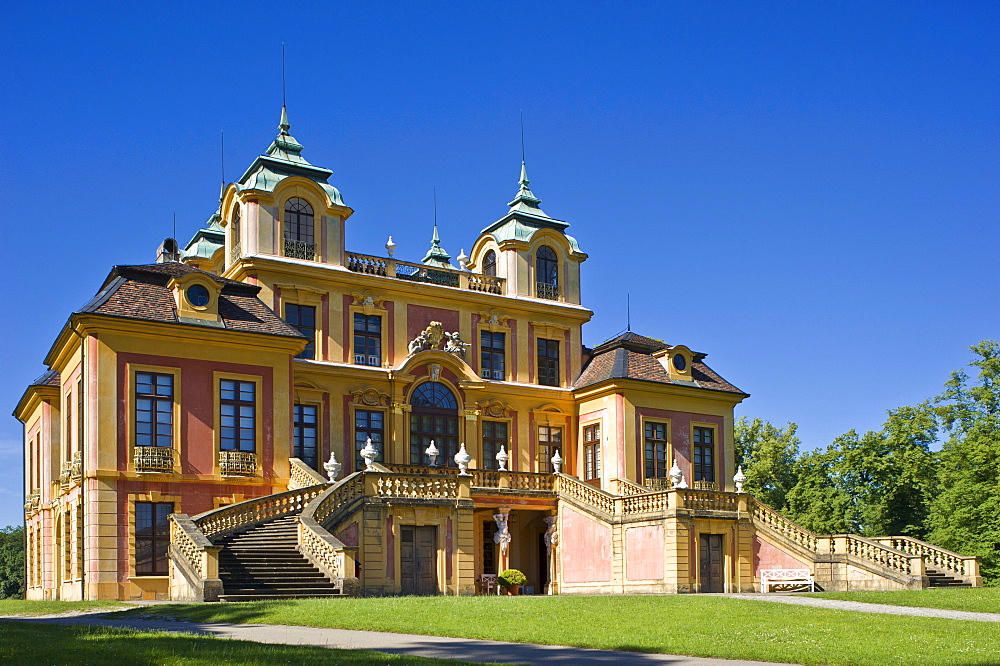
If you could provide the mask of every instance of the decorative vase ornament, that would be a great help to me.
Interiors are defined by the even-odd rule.
[[[394,242],[391,235],[390,235],[387,242],[385,246],[389,258],[394,258],[394,252],[397,246]]]
[[[669,478],[671,482],[672,487],[676,488],[683,478],[683,474],[677,464],[676,458],[673,459],[673,464],[668,473]]]
[[[460,470],[459,476],[471,476],[468,472],[468,466],[472,459],[471,455],[469,455],[463,442],[460,446],[460,450],[455,454],[454,459]]]
[[[331,450],[330,458],[323,466],[327,473],[330,483],[334,483],[342,468],[342,464],[336,460],[335,454],[333,450]]]
[[[367,440],[365,445],[360,452],[361,457],[365,460],[366,466],[366,471],[374,471],[373,463],[378,456],[378,451],[375,447],[370,437]]]
[[[425,450],[425,454],[429,457],[431,467],[436,467],[437,461],[439,454],[439,450],[436,446],[433,439],[431,440],[429,446]]]
[[[551,459],[554,474],[560,474],[563,460],[558,449],[556,449]]]
[[[689,486],[682,472],[679,482],[674,486],[678,489],[688,489]]]
[[[495,457],[498,464],[498,471],[507,471],[507,464],[509,459],[509,455],[507,453],[503,444],[502,443],[500,449]]]
[[[742,493],[744,484],[746,480],[746,476],[743,471],[741,466],[739,466],[737,471],[733,478],[737,493]]]

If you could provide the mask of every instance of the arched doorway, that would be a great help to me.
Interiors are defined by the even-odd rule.
[[[416,465],[428,464],[428,460],[424,452],[432,440],[439,451],[438,465],[456,467],[454,457],[458,449],[458,402],[453,392],[445,385],[438,382],[429,381],[419,385],[411,396],[410,435],[410,463]]]

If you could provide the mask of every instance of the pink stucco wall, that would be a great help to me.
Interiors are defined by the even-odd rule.
[[[610,581],[612,576],[611,528],[571,509],[567,508],[563,511],[561,545],[563,580],[568,583],[597,582]]]
[[[664,558],[663,525],[648,525],[646,526],[634,527],[626,529],[626,575],[628,580],[662,579],[664,574]]]
[[[757,577],[762,569],[795,569],[812,568],[807,564],[802,562],[755,535],[753,539],[754,570]]]

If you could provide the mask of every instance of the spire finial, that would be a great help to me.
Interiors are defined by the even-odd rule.
[[[279,125],[279,129],[280,133],[285,135],[289,134],[290,126],[288,122],[287,111],[286,106],[283,104],[281,112],[281,116]]]

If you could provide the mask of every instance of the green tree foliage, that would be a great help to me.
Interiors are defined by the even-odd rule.
[[[824,450],[818,450],[804,453],[797,460],[794,467],[796,482],[788,492],[786,498],[786,512],[789,518],[811,531],[821,534],[838,534],[847,532],[852,508],[851,499],[845,490],[838,483],[838,457],[834,445]]]
[[[743,466],[746,477],[745,490],[765,504],[779,511],[786,509],[786,495],[796,482],[795,462],[799,452],[800,439],[796,436],[797,425],[789,422],[784,430],[759,418],[749,419],[740,416],[735,425],[736,464]]]
[[[938,481],[928,520],[930,541],[963,554],[978,555],[981,559],[981,570],[985,579],[992,584],[1000,584],[1000,342],[984,341],[970,348],[978,357],[970,364],[978,369],[978,375],[974,381],[963,371],[954,372],[946,384],[944,393],[935,400],[935,410],[949,436],[941,451]]]
[[[22,598],[24,594],[24,535],[23,526],[0,528],[0,599],[7,598]]]

